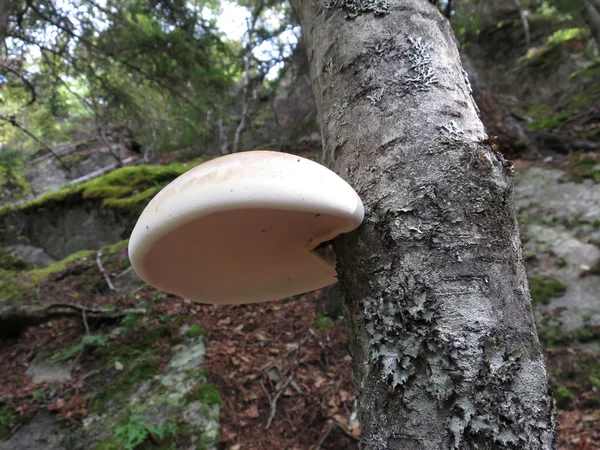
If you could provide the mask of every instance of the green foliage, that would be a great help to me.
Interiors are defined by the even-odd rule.
[[[128,391],[133,387],[137,385],[142,381],[152,378],[158,371],[159,364],[158,360],[150,356],[146,356],[135,361],[129,369],[124,372],[108,390],[107,395],[110,396]]]
[[[589,35],[589,31],[584,28],[571,28],[567,29],[562,29],[555,32],[548,38],[547,43],[549,45],[557,45],[568,41],[575,40],[583,40],[588,39]]]
[[[200,384],[195,387],[191,392],[186,395],[185,399],[187,404],[197,401],[200,401],[205,404],[209,406],[217,405],[221,406],[223,402],[219,392],[214,386],[207,384]]]
[[[148,423],[149,419],[147,416],[137,415],[133,415],[128,418],[127,422],[121,425],[117,426],[113,437],[110,443],[106,443],[104,449],[113,448],[121,448],[125,450],[134,450],[139,448],[149,438],[152,433],[160,442],[167,436],[174,436],[177,431],[177,425],[171,422],[165,426],[158,426]],[[117,447],[110,447],[106,445],[117,444]]]
[[[93,349],[104,346],[107,343],[108,339],[106,336],[100,335],[86,335],[76,344],[62,351],[60,359],[63,361],[69,360],[80,353],[84,351]]]
[[[239,64],[231,64],[235,49],[218,33],[214,20],[204,19],[207,8],[217,8],[217,2],[187,2],[168,0],[158,5],[149,0],[134,0],[126,2],[108,0],[100,7],[91,0],[75,0],[66,4],[42,2],[35,7],[28,3],[16,13],[8,14],[11,37],[4,46],[9,71],[0,68],[0,76],[4,81],[0,115],[11,117],[37,137],[48,143],[70,141],[75,132],[95,135],[98,125],[106,129],[125,124],[144,147],[153,146],[160,151],[199,146],[198,142],[208,138],[211,130],[209,114],[215,115],[219,99],[231,88],[239,69]],[[0,139],[26,151],[35,151],[37,144],[16,128],[7,123],[7,129]],[[32,85],[36,95],[32,100]]]
[[[0,199],[10,198],[15,199],[31,193],[31,189],[25,177],[22,169],[24,164],[24,156],[23,152],[14,147],[0,147]]]
[[[18,416],[14,410],[10,409],[0,409],[0,439],[2,439],[9,434],[12,429],[16,424],[18,420]]]
[[[571,14],[561,12],[556,6],[545,0],[536,10],[536,14],[542,17],[554,19],[561,22],[574,19]]]
[[[562,296],[566,290],[566,286],[561,282],[555,279],[548,277],[539,276],[537,277],[533,277],[529,279],[530,292],[533,305],[542,304],[546,305],[551,298]]]
[[[320,331],[327,331],[332,328],[333,324],[333,323],[332,319],[328,317],[323,315],[320,315],[316,317],[315,322],[315,328]]]
[[[191,338],[195,338],[199,337],[207,335],[206,334],[206,332],[204,328],[196,324],[194,324],[185,333],[187,337]]]
[[[140,314],[135,314],[129,313],[122,318],[120,323],[124,328],[128,330],[132,330],[136,328],[135,327],[141,316]]]

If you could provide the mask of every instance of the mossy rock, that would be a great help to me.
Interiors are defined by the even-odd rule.
[[[62,273],[65,269],[79,265],[86,262],[95,257],[97,251],[91,250],[81,250],[53,264],[44,268],[27,270],[8,270],[0,268],[0,301],[16,300],[21,301],[36,298],[37,294],[36,290],[40,283],[56,274]],[[128,240],[124,240],[114,244],[103,247],[99,250],[106,256],[105,266],[110,266],[112,260],[119,251],[128,244]],[[76,285],[78,276],[82,277],[81,290],[85,287],[93,284],[90,280],[88,274],[84,271],[72,274],[70,283]],[[103,277],[98,270],[94,268],[94,274],[98,280],[105,284]]]
[[[533,277],[529,279],[530,291],[533,306],[534,305],[542,304],[547,305],[551,298],[560,297],[566,292],[566,286],[560,281],[550,277],[539,276],[537,277]]]
[[[53,259],[59,260],[76,251],[84,249],[93,249],[128,238],[141,212],[153,197],[165,186],[174,179],[203,161],[198,159],[185,164],[175,163],[164,166],[141,165],[121,168],[95,179],[72,186],[68,186],[17,206],[0,208],[0,247],[22,242],[41,248]]]

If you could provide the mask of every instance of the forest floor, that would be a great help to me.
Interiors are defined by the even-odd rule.
[[[200,370],[192,374],[202,382],[189,388],[185,398],[196,397],[220,405],[221,447],[230,450],[295,449],[357,449],[360,432],[356,419],[348,348],[342,319],[325,317],[318,291],[301,297],[263,304],[221,307],[200,305],[143,286],[128,294],[110,291],[105,278],[91,259],[82,257],[40,283],[37,297],[94,308],[143,309],[145,314],[128,314],[114,322],[97,322],[82,315],[81,320],[54,320],[32,327],[0,348],[0,432],[2,449],[24,449],[32,436],[43,435],[47,442],[56,440],[46,448],[78,448],[65,446],[65,433],[85,441],[86,428],[121,396],[131,396],[164,378],[170,361],[190,339],[202,337],[206,345]],[[546,352],[550,381],[558,401],[560,450],[600,450],[600,323],[596,323],[600,309],[600,238],[600,179],[594,179],[599,161],[591,155],[592,163],[573,160],[533,167],[517,161],[516,200],[539,335]],[[144,448],[194,448],[193,431],[184,426],[183,412],[176,410],[170,422],[147,424]],[[126,246],[118,246],[106,253],[103,267],[110,278],[129,268]],[[109,432],[88,448],[117,449],[128,443],[127,436],[118,439]],[[38,362],[53,354],[52,364]],[[207,386],[214,386],[219,393],[213,393]],[[57,420],[47,421],[48,413]]]

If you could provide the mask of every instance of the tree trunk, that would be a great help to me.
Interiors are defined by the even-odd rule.
[[[365,2],[353,0],[298,0],[298,9],[307,46],[324,145],[324,162],[354,186],[367,208],[364,224],[357,230],[334,241],[353,368],[355,391],[359,403],[362,449],[556,449],[556,432],[543,358],[534,323],[513,202],[512,166],[487,143],[448,22],[434,5],[424,0]]]
[[[592,35],[596,40],[599,45],[600,43],[600,0],[581,0],[582,12],[584,18],[590,28]]]
[[[8,29],[10,21],[10,16],[12,5],[12,1],[8,0],[4,0],[0,2],[0,66],[4,59],[4,48],[5,40],[8,34]]]

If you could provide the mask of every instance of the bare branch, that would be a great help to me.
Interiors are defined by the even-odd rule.
[[[71,169],[51,148],[39,139],[28,130],[19,124],[14,117],[7,117],[0,115],[0,119],[9,123],[30,137],[36,142],[40,145],[46,150],[50,152],[65,169],[70,173]]]

